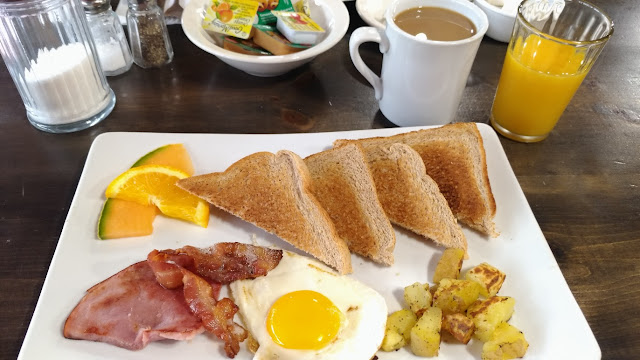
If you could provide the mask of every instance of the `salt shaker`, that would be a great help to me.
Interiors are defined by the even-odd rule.
[[[112,76],[119,75],[129,70],[133,62],[130,50],[121,24],[118,17],[111,7],[110,0],[82,0],[83,5],[87,21],[98,52],[98,56],[104,72],[108,76]]]
[[[23,0],[21,1],[0,1],[0,51],[9,72],[25,105],[27,117],[32,125],[41,130],[56,133],[70,132],[85,129],[103,120],[113,110],[115,103],[115,96],[108,84],[99,62],[80,0]]]
[[[140,67],[145,68],[159,67],[171,62],[173,58],[173,50],[169,37],[162,9],[157,5],[156,0],[128,0],[127,24],[132,53],[134,62]]]

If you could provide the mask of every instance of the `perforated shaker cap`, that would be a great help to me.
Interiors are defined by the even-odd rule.
[[[110,8],[110,0],[82,0],[82,4],[86,13],[93,14],[102,12]]]

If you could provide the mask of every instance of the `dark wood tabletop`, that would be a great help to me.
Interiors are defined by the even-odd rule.
[[[134,65],[128,73],[108,79],[117,97],[116,107],[107,119],[90,129],[70,134],[51,134],[39,131],[28,123],[21,99],[5,66],[0,67],[0,219],[0,359],[16,359],[29,324],[89,149],[97,135],[107,132],[283,133],[317,132],[394,127],[379,111],[370,86],[352,65],[348,53],[348,40],[352,30],[364,24],[355,10],[354,2],[348,2],[351,24],[348,33],[335,47],[312,62],[283,76],[268,78],[255,77],[230,67],[191,43],[177,24],[169,29],[175,52],[174,62],[164,68],[144,70]],[[615,21],[615,33],[550,136],[540,143],[524,144],[501,138],[502,144],[526,197],[562,271],[602,350],[602,359],[640,359],[640,168],[640,29],[638,22],[640,3],[636,0],[595,0]],[[480,47],[455,121],[487,123],[507,44],[485,38]],[[372,43],[361,47],[364,60],[375,69],[380,69],[382,57]]]

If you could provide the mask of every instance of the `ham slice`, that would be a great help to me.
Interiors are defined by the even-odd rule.
[[[185,300],[182,289],[170,290],[159,285],[152,270],[145,260],[132,265],[89,289],[86,294],[69,316],[64,326],[63,335],[68,338],[106,342],[130,350],[138,350],[143,348],[150,342],[164,339],[185,340],[191,339],[205,330],[200,319],[191,312]]]

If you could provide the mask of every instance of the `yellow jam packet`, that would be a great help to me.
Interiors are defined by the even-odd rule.
[[[253,0],[210,0],[205,3],[205,13],[202,25],[203,29],[244,39],[249,39],[254,19],[259,6],[258,2]]]

